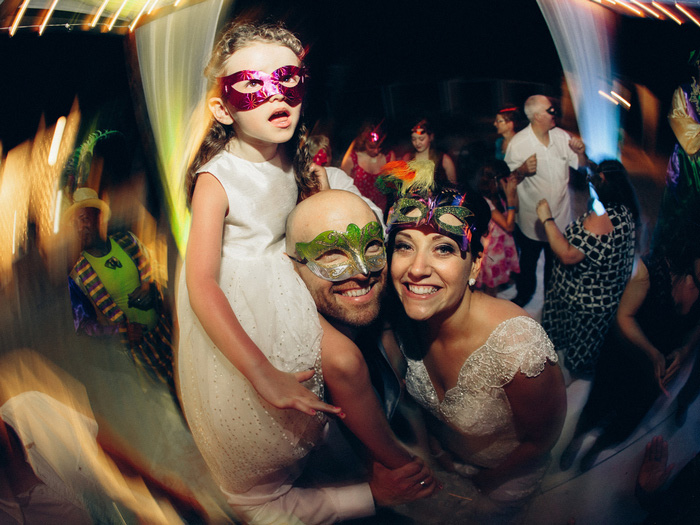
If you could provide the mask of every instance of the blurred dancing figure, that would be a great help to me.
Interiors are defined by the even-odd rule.
[[[162,295],[154,279],[148,253],[132,232],[122,232],[107,236],[107,226],[110,215],[109,207],[92,188],[78,188],[73,195],[73,203],[66,213],[73,221],[81,242],[81,254],[69,275],[69,289],[76,332],[94,336],[118,334],[135,362],[157,380],[167,383],[174,393],[171,336],[172,319],[164,306]]]
[[[505,156],[507,148],[515,134],[520,131],[522,127],[521,122],[522,119],[521,114],[517,107],[511,106],[507,106],[498,111],[493,124],[499,136],[495,142],[495,158],[498,160],[505,160]]]
[[[564,354],[567,369],[575,376],[592,376],[604,338],[613,319],[626,284],[632,273],[635,251],[636,223],[639,217],[639,208],[635,192],[628,175],[622,164],[615,160],[607,160],[599,165],[591,179],[592,191],[588,211],[568,226],[564,232],[557,227],[546,199],[539,202],[536,211],[548,237],[550,247],[556,256],[552,277],[545,296],[542,324],[558,351]]]
[[[443,182],[457,183],[457,179],[456,168],[454,162],[450,156],[446,153],[439,151],[435,148],[435,135],[432,127],[428,120],[422,119],[413,126],[411,130],[411,142],[414,150],[404,155],[403,160],[407,161],[416,160],[431,160],[435,165],[435,180]]]
[[[380,125],[375,126],[367,124],[361,130],[346,152],[341,165],[341,169],[352,177],[356,186],[364,196],[372,200],[381,210],[385,210],[387,203],[387,198],[376,186],[377,177],[386,163],[394,160],[394,152],[384,152],[381,147],[386,137]]]
[[[484,250],[482,256],[481,270],[477,278],[477,286],[489,295],[496,296],[499,287],[507,285],[511,280],[511,273],[520,273],[517,248],[512,234],[515,228],[515,217],[518,203],[516,178],[510,174],[509,169],[503,160],[496,160],[488,163],[481,167],[477,175],[478,179],[477,188],[486,201],[491,211],[491,217],[487,235],[483,238]]]
[[[700,247],[696,236],[679,230],[675,236],[667,239],[639,263],[637,269],[624,290],[616,316],[617,329],[611,329],[603,345],[590,395],[578,421],[574,436],[562,455],[561,466],[565,470],[572,465],[588,431],[598,427],[604,429],[588,453],[581,459],[581,469],[586,470],[592,466],[599,452],[626,440],[640,423],[659,395],[667,392],[666,387],[690,357],[696,355],[700,339]],[[690,377],[678,395],[677,422],[682,424],[688,406],[698,394],[700,371],[696,362]]]
[[[676,227],[677,223],[692,218],[696,223],[700,217],[700,147],[700,87],[697,82],[700,77],[700,49],[691,52],[689,63],[695,75],[690,83],[681,84],[674,92],[668,119],[677,141],[668,163],[666,184],[653,241],[654,246],[670,234],[669,229]]]

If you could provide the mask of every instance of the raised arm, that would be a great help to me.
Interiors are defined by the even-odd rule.
[[[340,169],[346,173],[347,175],[352,177],[352,173],[354,165],[352,158],[352,153],[354,150],[354,140],[345,153],[343,159],[341,163]]]
[[[456,184],[457,180],[456,168],[454,162],[450,156],[446,152],[442,157],[442,166],[445,172],[447,178],[451,183]]]
[[[549,243],[552,250],[557,257],[563,264],[568,265],[575,264],[582,261],[585,257],[585,254],[571,245],[559,229],[554,220],[548,203],[546,199],[542,199],[538,203],[536,210],[539,219],[542,223]]]
[[[224,219],[228,211],[228,201],[225,191],[217,179],[212,174],[202,173],[197,180],[192,201],[192,220],[186,256],[186,279],[191,307],[209,336],[217,347],[236,368],[249,380],[261,397],[278,408],[292,408],[311,415],[317,410],[338,413],[340,409],[328,405],[299,383],[313,377],[313,371],[291,374],[280,371],[271,364],[241,326],[218,282],[221,257]]]
[[[368,449],[374,458],[388,468],[396,469],[412,461],[412,457],[400,444],[391,429],[372,387],[367,366],[360,350],[353,342],[322,319],[323,332],[322,351],[323,373],[327,390],[333,403],[343,407],[345,414],[344,423]]]
[[[507,208],[505,214],[501,212],[497,209],[493,209],[491,217],[493,221],[506,231],[512,233],[515,228],[515,217],[518,204],[517,185],[517,178],[512,175],[505,180],[501,180],[500,184],[506,196],[507,204]]]
[[[623,337],[646,354],[654,366],[655,375],[660,388],[666,393],[663,383],[663,378],[666,372],[666,365],[664,355],[649,341],[637,321],[636,314],[646,298],[650,285],[648,269],[643,262],[639,261],[636,271],[628,283],[622,295],[616,316],[618,326]]]
[[[566,413],[566,393],[563,378],[559,367],[555,364],[547,363],[543,371],[535,377],[528,377],[519,371],[513,379],[504,389],[512,409],[514,425],[520,444],[495,468],[483,470],[472,479],[482,490],[489,491],[499,486],[509,479],[520,474],[522,469],[535,464],[551,450],[560,435]]]

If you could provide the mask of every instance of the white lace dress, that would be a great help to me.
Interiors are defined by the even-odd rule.
[[[275,367],[288,373],[316,368],[316,375],[304,385],[322,397],[323,381],[320,365],[320,346],[322,331],[314,302],[284,252],[284,233],[286,218],[296,204],[297,192],[292,169],[284,170],[269,163],[252,163],[223,152],[201,169],[216,176],[229,198],[229,212],[225,220],[219,283],[242,326]],[[284,483],[288,485],[298,473],[300,461],[321,439],[326,417],[319,413],[312,417],[295,410],[278,410],[261,399],[251,385],[210,340],[190,306],[183,267],[179,284],[178,309],[180,336],[178,351],[178,371],[183,409],[196,443],[219,485],[228,496],[230,503],[256,503],[275,497]]]
[[[452,452],[459,455],[464,464],[457,464],[459,473],[468,477],[477,473],[482,468],[492,468],[498,465],[519,445],[510,404],[503,387],[509,383],[519,370],[528,377],[536,377],[543,371],[547,361],[558,362],[552,344],[539,324],[531,318],[523,316],[509,319],[500,324],[490,335],[485,344],[473,352],[465,361],[459,374],[457,384],[446,392],[443,401],[439,399],[422,360],[413,360],[407,357],[408,367],[406,378],[407,390],[414,399],[435,417],[447,424],[441,437]],[[546,461],[528,471],[505,483],[490,494],[491,499],[507,502],[515,502],[528,497],[536,488],[546,469]]]

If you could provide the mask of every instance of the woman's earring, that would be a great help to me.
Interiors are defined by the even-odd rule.
[[[474,287],[476,283],[476,279],[472,277],[468,280],[468,284],[470,288],[474,288]]]

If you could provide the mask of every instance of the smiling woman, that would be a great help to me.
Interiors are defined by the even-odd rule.
[[[474,502],[464,519],[484,520],[517,516],[536,489],[545,472],[549,453],[561,431],[566,411],[566,398],[564,384],[553,347],[542,328],[519,307],[507,301],[491,297],[473,289],[480,267],[481,237],[485,232],[491,214],[484,200],[472,191],[431,185],[426,189],[416,190],[409,163],[400,180],[389,175],[387,183],[398,188],[397,199],[389,214],[388,225],[392,280],[398,296],[409,318],[415,321],[416,344],[405,346],[407,392],[431,415],[429,432],[431,453],[444,468],[468,478],[472,484]]]

